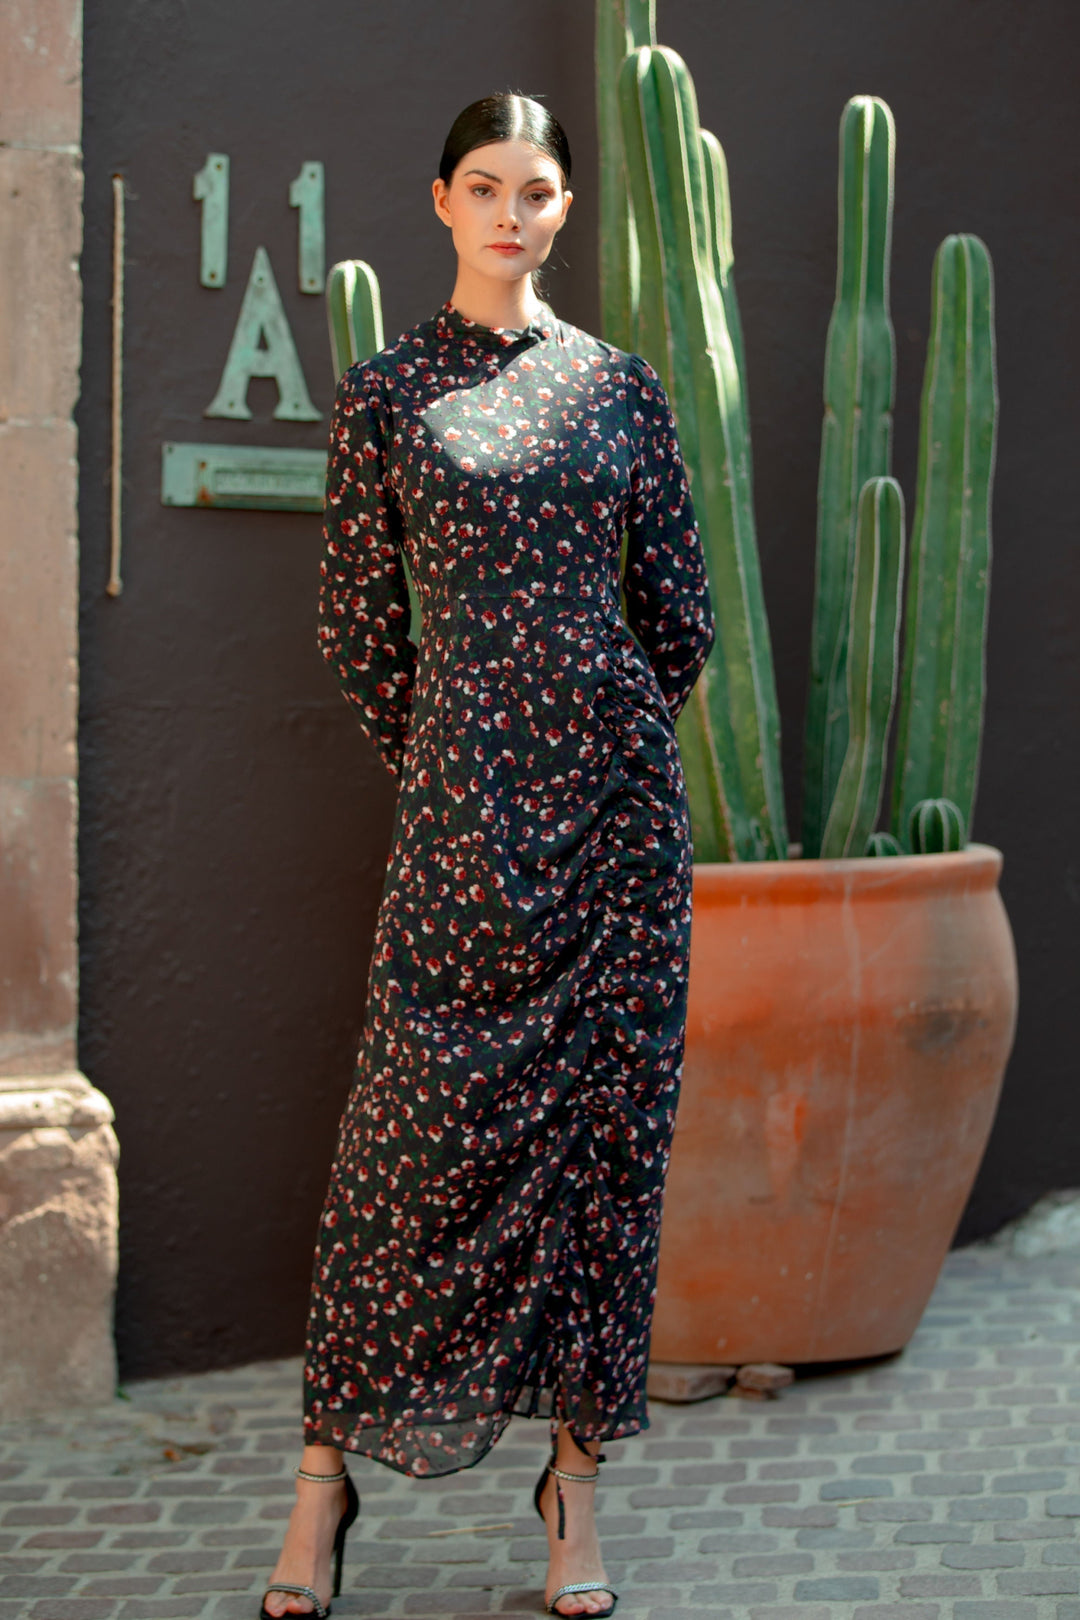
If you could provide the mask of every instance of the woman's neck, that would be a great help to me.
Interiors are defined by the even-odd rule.
[[[527,275],[505,282],[477,274],[460,265],[450,302],[456,310],[467,319],[487,327],[497,327],[518,330],[526,328],[537,316],[543,304],[532,289],[531,276]]]

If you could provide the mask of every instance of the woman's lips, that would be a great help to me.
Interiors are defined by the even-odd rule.
[[[511,243],[497,243],[489,245],[493,250],[509,256],[525,251],[519,244]]]

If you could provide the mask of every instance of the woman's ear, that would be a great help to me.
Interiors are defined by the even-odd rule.
[[[563,215],[558,228],[561,229],[563,224],[565,224],[566,215],[573,200],[573,192],[565,188],[563,200],[564,202]]]
[[[450,228],[452,221],[447,201],[448,187],[446,182],[439,176],[433,182],[432,188],[435,211],[440,220]]]

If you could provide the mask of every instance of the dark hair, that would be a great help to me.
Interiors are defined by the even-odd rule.
[[[489,143],[507,140],[520,140],[533,144],[547,155],[559,166],[565,184],[570,180],[571,156],[566,135],[561,125],[545,107],[532,98],[509,92],[498,92],[470,104],[456,118],[446,139],[438,171],[440,178],[449,183],[458,163],[468,152]]]

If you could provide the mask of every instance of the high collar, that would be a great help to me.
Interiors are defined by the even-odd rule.
[[[436,334],[441,341],[451,340],[475,344],[482,348],[498,350],[526,341],[537,341],[552,337],[557,329],[557,320],[549,306],[541,303],[537,316],[524,328],[489,327],[466,318],[453,304],[451,300],[447,300],[435,316]]]

